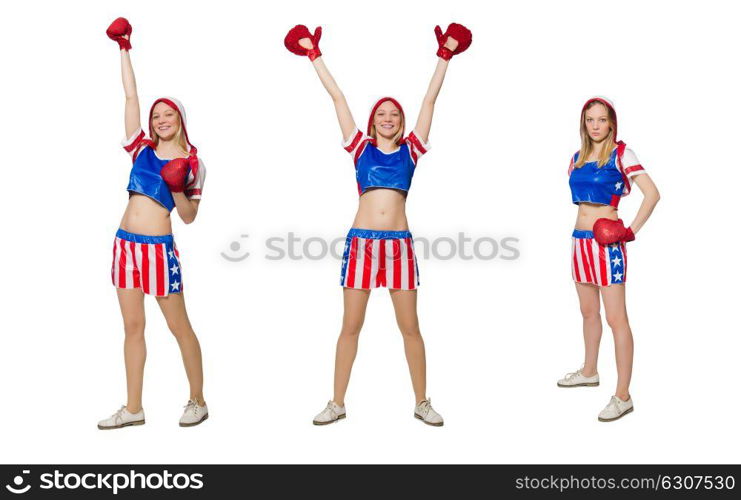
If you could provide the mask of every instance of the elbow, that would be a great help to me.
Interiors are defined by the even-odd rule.
[[[186,225],[194,222],[196,218],[197,213],[191,213],[193,214],[182,215],[184,214],[179,214],[181,219]]]
[[[345,97],[343,93],[339,90],[335,92],[330,92],[331,97],[333,101],[334,104],[340,103],[345,101]]]

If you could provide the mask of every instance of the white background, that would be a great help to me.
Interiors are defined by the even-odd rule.
[[[0,60],[2,64],[2,283],[0,461],[11,463],[409,463],[688,463],[739,462],[739,372],[737,192],[739,184],[738,17],[730,2],[544,2],[270,2],[266,3],[129,1],[125,2],[15,3],[0,14]],[[433,26],[464,22],[475,34],[470,50],[452,60],[435,112],[430,153],[421,160],[406,206],[414,237],[518,237],[519,260],[420,259],[419,315],[428,355],[429,394],[447,424],[431,428],[412,418],[413,394],[390,300],[385,290],[373,292],[347,399],[348,420],[328,427],[312,427],[311,420],[331,396],[334,349],[342,314],[338,259],[266,261],[264,240],[271,236],[343,238],[356,211],[357,193],[351,160],[342,149],[334,111],[308,60],[285,51],[282,37],[296,23],[324,26],[321,48],[360,125],[377,96],[394,95],[404,104],[411,129],[436,62]],[[160,94],[180,97],[188,110],[189,134],[209,169],[197,222],[173,224],[185,272],[188,310],[202,345],[210,419],[199,427],[182,429],[176,424],[189,393],[179,351],[152,298],[147,299],[146,426],[99,432],[95,424],[125,402],[122,321],[109,273],[112,239],[126,204],[129,157],[118,147],[124,133],[118,47],[104,35],[114,17],[126,16],[134,26],[132,55],[144,114]],[[611,334],[606,324],[600,360],[601,387],[559,391],[555,380],[582,364],[581,319],[568,260],[576,208],[571,202],[566,173],[569,157],[579,147],[578,116],[584,100],[597,93],[615,100],[622,138],[637,154],[663,195],[655,213],[629,248],[628,309],[635,337],[634,414],[612,424],[599,423],[596,417],[613,392],[616,378]],[[621,204],[621,216],[630,223],[642,198],[638,188]],[[234,264],[220,256],[236,240],[252,255]]]

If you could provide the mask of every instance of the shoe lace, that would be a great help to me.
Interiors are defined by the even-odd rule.
[[[119,421],[123,419],[123,413],[126,408],[126,405],[122,405],[121,408],[111,415],[111,418],[115,421]]]
[[[431,405],[431,401],[432,400],[428,399],[423,401],[418,405],[418,409],[420,413],[424,416],[426,416],[432,408]]]
[[[619,409],[618,400],[615,395],[611,396],[610,402],[608,404],[608,408],[610,407],[614,407],[617,412],[619,413]]]
[[[193,408],[193,411],[196,416],[198,415],[199,407],[195,399],[190,399],[184,407],[185,412],[188,412],[191,407]]]
[[[333,418],[337,416],[338,415],[335,409],[332,401],[330,400],[327,405],[324,411],[329,413]]]

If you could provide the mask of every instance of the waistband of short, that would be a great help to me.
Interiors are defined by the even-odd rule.
[[[575,229],[572,234],[573,237],[576,238],[584,239],[589,238],[594,238],[594,234],[593,231],[589,230],[579,230]]]
[[[357,237],[367,239],[399,239],[412,238],[410,231],[384,231],[356,228],[351,228],[348,233],[347,238]]]
[[[145,244],[172,244],[174,240],[173,234],[152,236],[153,235],[142,235],[128,232],[122,229],[118,229],[115,237],[128,241]]]

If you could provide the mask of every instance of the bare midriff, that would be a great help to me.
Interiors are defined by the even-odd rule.
[[[605,205],[582,202],[579,205],[575,229],[580,230],[592,230],[596,220],[600,218],[607,218],[613,220],[617,220],[618,218],[617,208],[610,205]]]
[[[359,206],[352,227],[366,229],[392,231],[400,231],[409,230],[405,212],[406,195],[403,191],[385,188],[370,188],[360,197]]]
[[[170,212],[160,204],[147,196],[131,192],[126,209],[120,224],[120,228],[131,233],[154,236],[171,234],[172,230],[171,223]]]

